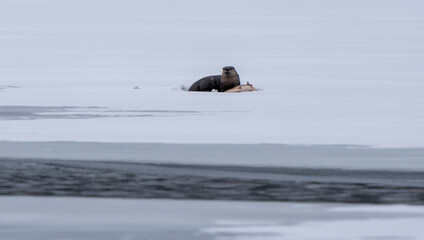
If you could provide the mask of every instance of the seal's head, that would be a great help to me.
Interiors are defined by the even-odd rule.
[[[237,72],[236,72],[234,67],[232,66],[225,66],[227,67],[223,67],[223,74],[235,74],[233,73],[237,74]]]
[[[225,91],[232,88],[237,86],[240,85],[240,81],[239,76],[234,67],[232,66],[225,66],[227,67],[223,67],[223,69],[221,77],[221,90],[224,91]]]

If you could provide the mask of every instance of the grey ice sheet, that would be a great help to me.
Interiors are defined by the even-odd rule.
[[[148,110],[133,110],[129,109],[125,110],[116,110],[100,107],[85,107],[63,106],[48,107],[34,106],[0,106],[0,121],[9,120],[32,120],[55,119],[59,120],[64,119],[88,119],[92,118],[123,117],[147,117],[168,116],[172,116],[186,114],[200,114],[200,112],[194,111]]]
[[[198,240],[237,240],[241,239],[250,240],[259,239],[263,240],[290,239],[299,240],[303,239],[318,240],[338,239],[343,240],[374,240],[378,239],[403,240],[422,239],[424,234],[421,230],[424,217],[423,207],[403,206],[383,206],[344,204],[312,204],[227,201],[193,201],[146,199],[142,200],[86,198],[0,197],[0,239],[15,240],[56,240],[61,239],[84,240]]]
[[[18,142],[0,141],[0,159],[40,159],[49,160],[118,161],[148,163],[184,164],[205,165],[257,166],[276,167],[361,169],[366,170],[424,171],[424,148],[373,148],[365,146],[349,145],[295,145],[273,144],[172,144],[150,143],[109,143],[87,142]]]

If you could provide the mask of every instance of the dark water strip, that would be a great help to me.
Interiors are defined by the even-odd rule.
[[[109,197],[134,198],[204,199],[239,200],[282,201],[358,203],[367,203],[390,204],[400,203],[405,204],[424,204],[424,172],[347,170],[327,169],[282,168],[184,165],[127,163],[123,162],[112,162],[33,160],[3,159],[0,163],[0,195],[62,196]]]

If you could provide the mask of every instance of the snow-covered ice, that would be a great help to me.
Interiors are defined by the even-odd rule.
[[[143,2],[130,0],[118,3],[114,1],[15,1],[7,0],[0,3],[0,85],[18,87],[0,89],[0,106],[100,107],[123,113],[112,118],[17,120],[1,121],[0,140],[19,141],[75,141],[185,143],[272,143],[295,144],[355,144],[382,147],[424,147],[424,98],[422,93],[424,88],[424,31],[424,6],[420,0],[358,1],[311,1],[217,1],[209,2],[160,0]],[[204,75],[218,74],[224,65],[235,65],[243,82],[249,81],[264,91],[236,94],[183,92],[178,86],[182,84],[187,86]],[[141,117],[128,117],[127,112],[135,111],[190,111],[186,114],[170,114]],[[104,110],[91,109],[94,115]]]

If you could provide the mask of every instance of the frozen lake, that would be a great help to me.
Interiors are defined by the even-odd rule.
[[[82,240],[91,239],[114,240],[134,240],[138,239],[153,240],[157,239],[170,240],[195,240],[199,239],[232,240],[255,240],[274,240],[288,238],[294,240],[326,240],[330,239],[351,240],[417,240],[423,238],[424,210],[421,206],[387,205],[383,206],[347,204],[311,204],[229,201],[145,200],[85,198],[51,198],[29,197],[0,197],[0,235],[6,240],[52,240],[65,239]]]
[[[358,145],[296,145],[274,144],[180,144],[158,143],[112,143],[90,142],[20,142],[0,141],[0,159],[54,160],[62,160],[130,162],[157,164],[174,164],[210,166],[223,166],[278,167],[348,169],[369,170],[414,171],[422,172],[424,168],[424,148],[374,148]]]
[[[424,239],[422,206],[390,205],[393,204],[423,204],[424,140],[424,5],[421,0],[339,0],[261,1],[241,0],[227,1],[161,0],[155,1],[69,0],[1,0],[0,6],[0,190],[0,203],[0,238],[10,240],[161,239],[271,240],[282,239],[401,240]],[[244,84],[247,80],[262,91],[238,94],[185,92],[182,88],[205,76],[219,74],[222,66],[234,65]],[[352,203],[378,203],[382,205],[360,205]]]

